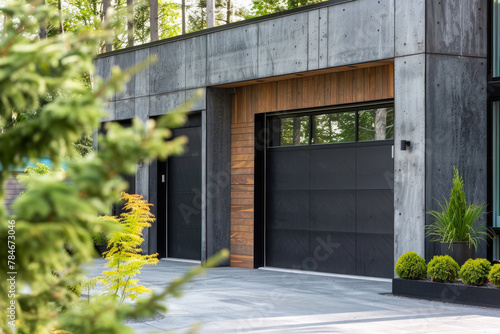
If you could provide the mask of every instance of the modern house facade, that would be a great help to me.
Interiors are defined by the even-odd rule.
[[[367,276],[392,277],[395,260],[406,251],[415,251],[428,259],[439,252],[438,245],[426,239],[424,228],[430,221],[427,211],[437,209],[436,200],[449,195],[454,165],[463,174],[468,201],[488,203],[490,214],[481,222],[500,229],[499,189],[500,87],[499,24],[500,5],[498,0],[333,0],[322,3],[100,55],[95,61],[97,75],[108,78],[114,65],[126,69],[155,55],[158,61],[139,74],[108,102],[109,116],[102,122],[155,118],[181,105],[199,89],[205,94],[191,108],[188,123],[173,133],[189,137],[188,151],[181,156],[138,166],[133,189],[153,203],[157,222],[147,232],[144,250],[165,257],[203,260],[223,248],[231,249],[229,266],[252,268],[264,266]],[[481,245],[475,255],[498,260],[499,248],[497,242]]]

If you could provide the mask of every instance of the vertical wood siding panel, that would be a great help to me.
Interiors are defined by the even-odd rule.
[[[370,70],[371,69],[367,68],[363,70],[363,101],[367,101],[371,98],[369,96],[370,86]]]
[[[376,93],[375,95],[376,87],[376,72],[375,68],[370,68],[370,95],[369,99],[372,100],[376,99]]]
[[[388,75],[389,81],[389,98],[394,98],[394,88],[395,90],[394,83],[394,64],[390,64],[389,67],[389,71]]]
[[[383,74],[383,70],[381,66],[380,66],[375,69],[376,73],[375,82],[376,80],[375,87],[375,99],[383,99],[383,80],[382,76]]]
[[[383,83],[382,88],[382,94],[383,98],[387,98],[389,95],[389,85],[388,70],[388,66],[383,66],[382,69],[383,73],[382,78]]]

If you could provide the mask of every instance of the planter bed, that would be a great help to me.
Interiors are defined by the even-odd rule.
[[[450,303],[470,305],[496,308],[500,308],[500,289],[490,284],[483,286],[476,286],[466,285],[462,283],[436,283],[429,280],[411,280],[394,278],[392,284],[392,294],[398,296],[411,297]]]

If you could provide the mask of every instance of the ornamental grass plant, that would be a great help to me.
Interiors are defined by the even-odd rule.
[[[493,237],[495,236],[478,221],[486,213],[484,204],[467,204],[464,189],[463,180],[457,168],[453,167],[454,171],[453,182],[450,199],[444,198],[444,204],[438,201],[441,211],[430,211],[429,213],[433,218],[433,223],[426,227],[426,236],[431,237],[431,241],[438,241],[452,245],[452,242],[467,242],[470,248],[474,247],[476,251],[480,241],[486,241],[486,237]]]

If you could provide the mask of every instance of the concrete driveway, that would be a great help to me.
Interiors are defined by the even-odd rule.
[[[500,333],[500,310],[456,305],[390,296],[392,282],[382,279],[363,279],[328,275],[324,276],[255,269],[244,269],[224,267],[212,269],[188,285],[182,298],[165,301],[170,311],[160,320],[130,324],[138,333],[155,333],[169,331],[185,332],[194,323],[201,323],[200,333],[399,333]],[[159,292],[170,281],[196,264],[161,259],[157,266],[144,268],[139,278],[142,284]],[[97,275],[103,268],[104,260],[98,260],[89,275]]]

